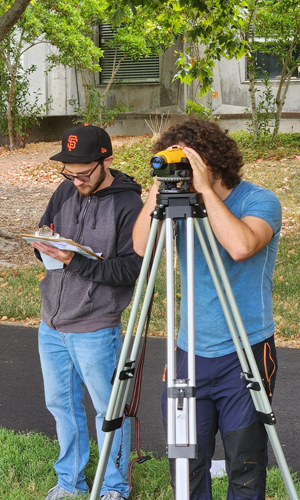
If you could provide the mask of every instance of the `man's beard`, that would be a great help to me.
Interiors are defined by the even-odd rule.
[[[86,185],[76,186],[80,194],[84,196],[88,196],[96,191],[101,185],[104,181],[106,177],[106,172],[103,165],[100,164],[100,172],[98,178],[92,183],[86,183]]]

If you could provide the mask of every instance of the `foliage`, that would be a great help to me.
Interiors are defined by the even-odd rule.
[[[77,115],[81,116],[85,123],[96,125],[105,129],[112,124],[115,118],[121,113],[126,113],[132,109],[120,103],[116,105],[111,109],[104,104],[104,96],[96,90],[94,84],[87,84],[87,102],[85,107],[83,108],[78,105],[78,101],[74,99],[69,100],[69,104],[73,106],[73,112]],[[79,123],[78,119],[74,119],[75,124]]]
[[[177,65],[179,69],[175,77],[188,84],[197,82],[196,88],[193,100],[213,91],[214,72],[215,62],[223,57],[228,59],[246,57],[248,70],[252,117],[252,132],[255,139],[261,138],[262,131],[268,132],[269,127],[267,113],[272,112],[269,108],[275,104],[274,125],[271,140],[275,140],[278,133],[282,110],[293,74],[300,64],[299,36],[300,32],[300,5],[298,0],[266,0],[262,2],[257,0],[234,1],[210,0],[206,2],[197,0],[191,3],[187,0],[181,0],[180,5],[186,5],[189,10],[188,14],[191,20],[191,27],[187,31],[185,37],[185,49],[178,54]],[[284,67],[280,76],[276,96],[273,100],[270,84],[262,97],[257,101],[257,87],[255,83],[255,59],[257,50],[264,53],[276,55],[279,63]]]
[[[275,115],[276,101],[270,85],[270,79],[267,72],[263,71],[264,78],[263,79],[264,89],[262,94],[260,88],[255,88],[258,95],[257,106],[257,118],[256,116],[257,123],[254,123],[254,119],[252,114],[250,121],[247,123],[247,127],[250,133],[254,136],[253,132],[256,126],[256,140],[260,142],[268,140],[271,140],[271,127],[274,127]],[[249,108],[245,108],[245,113],[249,112]]]
[[[20,147],[24,147],[26,141],[29,135],[29,131],[34,124],[40,124],[40,117],[45,114],[51,105],[52,100],[50,97],[45,104],[39,104],[39,92],[33,92],[33,101],[29,102],[30,89],[30,84],[29,75],[36,70],[34,65],[26,71],[22,71],[20,67],[15,77],[14,91],[11,95],[12,83],[12,78],[2,60],[0,63],[0,132],[8,136],[10,131],[12,140],[15,146]],[[12,122],[9,127],[9,117]]]
[[[246,44],[247,50],[246,56],[248,68],[250,97],[253,117],[253,134],[255,139],[259,137],[258,125],[259,119],[257,115],[257,103],[256,96],[257,88],[255,84],[256,77],[255,74],[255,59],[257,51],[268,54],[272,54],[276,56],[279,64],[283,67],[282,73],[278,79],[278,86],[275,101],[276,105],[275,124],[271,140],[275,140],[278,133],[282,110],[293,74],[300,64],[299,38],[300,32],[300,5],[298,0],[268,0],[261,2],[258,0],[246,0],[240,34]]]
[[[149,136],[129,146],[126,144],[114,151],[114,167],[119,169],[128,174],[134,176],[135,180],[142,185],[144,189],[150,187],[152,183],[152,179],[150,175],[150,159],[152,155],[152,145]]]
[[[110,80],[101,94],[96,90],[94,84],[86,81],[85,76],[81,73],[83,85],[85,90],[85,101],[84,106],[80,106],[75,98],[68,101],[73,107],[75,113],[87,117],[88,123],[109,125],[120,113],[130,111],[121,103],[116,104],[113,109],[109,109],[104,103],[105,99],[108,95],[113,84],[118,82],[117,78],[117,74],[121,64],[126,58],[136,61],[142,58],[146,58],[151,55],[159,55],[174,43],[174,39],[178,36],[184,33],[188,25],[188,19],[182,15],[181,10],[175,1],[171,9],[169,5],[160,5],[155,11],[151,8],[138,6],[132,10],[124,7],[121,25],[113,27],[113,37],[105,42],[104,53],[105,55],[105,49],[114,49],[114,62]],[[113,15],[113,11],[111,7],[111,15],[105,18],[103,22],[116,22],[117,18]]]
[[[223,57],[230,59],[234,57],[239,58],[246,54],[245,43],[239,36],[239,28],[241,21],[241,14],[239,8],[240,1],[230,0],[226,2],[219,0],[210,0],[206,2],[198,1],[193,2],[193,10],[189,14],[192,20],[191,25],[185,36],[185,49],[178,55],[177,64],[179,69],[175,77],[188,84],[197,81],[198,85],[197,91],[199,98],[205,95],[209,92],[213,92],[213,71],[215,66],[215,62]],[[182,3],[190,4],[187,0]]]
[[[97,48],[91,38],[93,34],[93,25],[101,21],[106,5],[104,1],[100,3],[95,0],[84,0],[79,3],[74,0],[69,0],[65,2],[57,2],[53,0],[43,0],[38,2],[32,2],[28,7],[8,38],[5,44],[1,44],[2,53],[7,57],[13,44],[19,44],[22,54],[34,45],[39,43],[50,42],[57,50],[51,51],[47,58],[47,67],[48,71],[55,65],[60,64],[71,67],[75,65],[82,68],[91,70],[95,69],[99,70],[99,65],[94,63],[102,54],[101,50]]]
[[[186,109],[185,110],[187,114],[193,114],[197,116],[198,118],[203,119],[210,119],[216,121],[220,120],[218,116],[213,114],[212,101],[208,102],[209,106],[207,107],[198,102],[197,102],[187,99]],[[217,92],[213,94],[214,99],[217,95]]]
[[[77,0],[68,0],[68,2],[57,2],[53,0],[44,0],[37,2],[32,2],[4,40],[0,44],[1,62],[0,71],[0,79],[8,84],[5,93],[1,84],[2,96],[5,100],[4,106],[6,110],[7,128],[10,141],[10,148],[14,149],[20,146],[28,133],[28,128],[35,122],[38,115],[44,112],[49,104],[49,100],[44,106],[39,106],[37,96],[29,96],[29,75],[35,70],[34,66],[24,71],[22,61],[24,53],[35,45],[42,43],[51,43],[54,49],[48,54],[46,63],[48,71],[57,64],[73,66],[75,64],[81,69],[87,69],[91,71],[100,69],[94,60],[101,56],[102,51],[96,47],[91,37],[93,33],[92,24],[100,21],[105,8],[105,3],[101,1],[101,5],[95,0],[84,0],[78,4]],[[9,4],[8,0],[4,0],[0,8],[1,15]]]

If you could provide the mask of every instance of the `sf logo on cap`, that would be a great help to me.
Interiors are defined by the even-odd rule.
[[[78,137],[75,135],[71,135],[68,137],[68,141],[67,146],[69,151],[70,151],[76,148],[76,145],[78,141]]]

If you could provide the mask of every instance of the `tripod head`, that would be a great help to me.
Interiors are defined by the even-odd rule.
[[[181,176],[177,175],[172,177],[157,177],[161,182],[159,189],[159,193],[166,194],[173,194],[190,193],[191,181],[191,177],[185,175]],[[184,174],[187,172],[183,171],[181,172]],[[178,185],[179,181],[182,184]]]

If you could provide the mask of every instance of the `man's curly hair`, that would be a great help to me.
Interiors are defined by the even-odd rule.
[[[192,117],[181,123],[169,127],[154,144],[154,153],[164,150],[171,146],[181,143],[195,150],[209,167],[215,179],[222,179],[222,184],[230,189],[234,188],[240,181],[242,176],[241,168],[243,165],[243,160],[242,155],[238,149],[236,142],[222,131],[218,124],[204,120]]]

